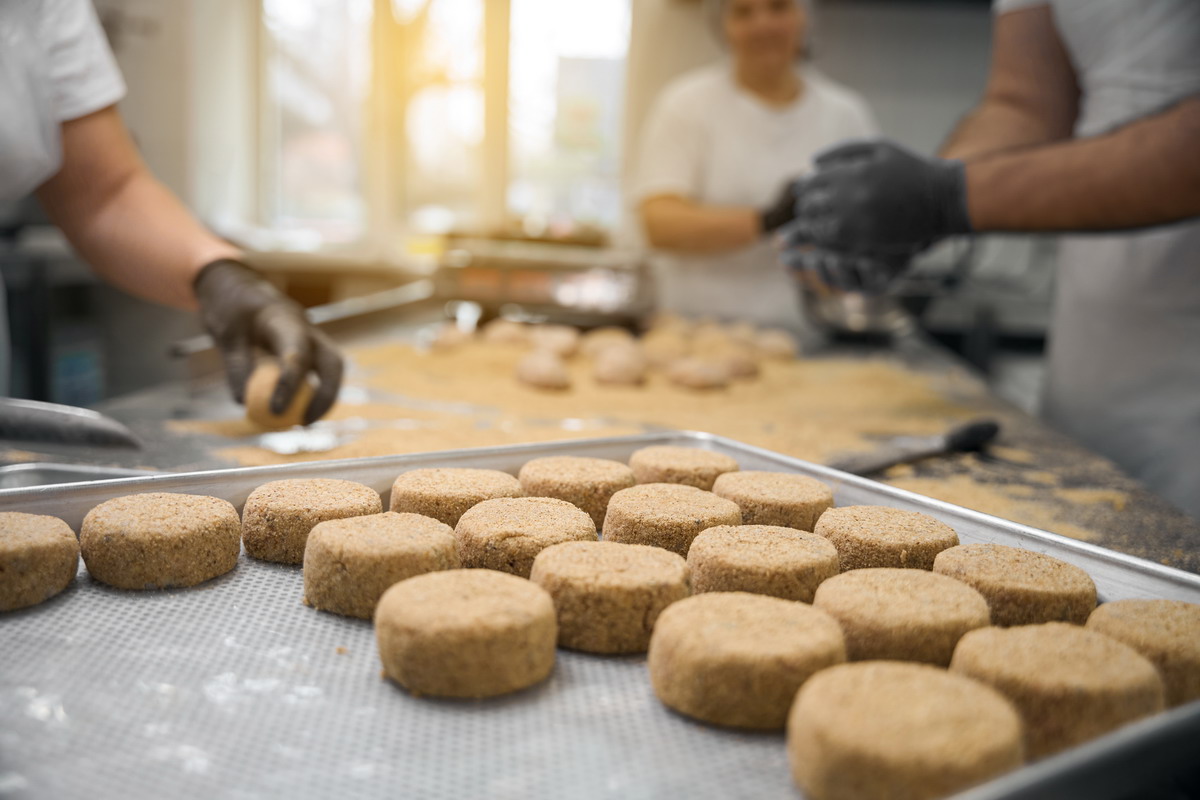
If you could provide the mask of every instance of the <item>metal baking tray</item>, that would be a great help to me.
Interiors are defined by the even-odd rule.
[[[790,778],[782,734],[739,732],[699,724],[664,709],[650,690],[643,657],[601,657],[560,650],[555,672],[544,684],[514,695],[481,702],[415,698],[381,678],[371,624],[305,608],[300,569],[243,558],[234,572],[193,589],[140,593],[110,589],[81,574],[67,592],[37,607],[0,616],[0,798],[158,797],[168,793],[179,798],[335,797],[514,798],[800,797]],[[963,542],[994,541],[1043,551],[1077,564],[1093,575],[1103,600],[1156,596],[1200,603],[1200,577],[709,434],[668,432],[645,435],[142,477],[0,491],[0,510],[56,515],[77,528],[89,508],[111,497],[146,491],[193,492],[223,497],[240,507],[251,490],[270,479],[333,476],[359,481],[387,494],[396,475],[425,466],[474,466],[514,471],[532,457],[569,454],[625,460],[636,449],[653,444],[678,444],[728,453],[745,468],[808,474],[833,485],[837,504],[880,504],[927,512],[954,526]],[[1193,762],[1200,729],[1200,703],[1194,703],[992,781],[962,796],[977,800],[1079,796],[1116,799],[1145,788],[1154,777]]]

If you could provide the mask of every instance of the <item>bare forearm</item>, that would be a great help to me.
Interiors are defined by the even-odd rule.
[[[109,107],[62,124],[63,168],[36,191],[39,200],[53,222],[59,226],[86,262],[106,280],[139,297],[184,309],[194,309],[193,279],[204,265],[219,258],[238,257],[239,251],[204,229],[169,191],[152,176],[137,153],[115,107]]]
[[[1063,140],[1070,135],[1070,130],[1054,129],[1042,118],[1019,106],[998,101],[986,101],[961,120],[941,148],[939,155],[947,159],[969,160],[1006,151]]]
[[[203,228],[167,189],[145,170],[140,170],[91,213],[74,213],[46,202],[47,212],[63,229],[73,246],[102,278],[126,291],[148,300],[183,309],[195,309],[192,281],[203,266],[218,258],[238,258],[238,249],[219,239]]]
[[[1200,215],[1200,105],[1200,98],[1194,97],[1154,116],[1135,122],[1106,135],[1031,148],[968,161],[966,168],[967,197],[972,226],[979,231],[1079,231],[1129,229],[1170,223]]]
[[[715,253],[744,247],[754,243],[763,235],[759,211],[751,208],[707,206],[672,196],[648,199],[641,207],[642,219],[649,243],[656,248],[686,253]]]

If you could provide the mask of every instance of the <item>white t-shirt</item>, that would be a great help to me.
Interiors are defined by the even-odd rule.
[[[736,84],[730,63],[722,63],[686,74],[669,85],[656,101],[645,127],[628,201],[635,210],[645,198],[676,194],[704,204],[766,208],[786,183],[810,170],[812,155],[843,139],[875,136],[878,127],[861,97],[810,69],[800,71],[805,87],[799,100],[783,108],[770,107]],[[660,253],[654,259],[661,308],[692,316],[750,320],[762,324],[796,327],[800,320],[797,292],[771,241],[765,240],[749,247],[727,253],[701,256]]]
[[[124,95],[125,86],[90,0],[0,0],[0,203],[10,203],[28,194],[57,172],[62,162],[60,124],[117,103]]]

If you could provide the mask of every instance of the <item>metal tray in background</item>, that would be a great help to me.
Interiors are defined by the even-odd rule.
[[[371,625],[303,607],[301,570],[243,558],[234,572],[191,590],[142,593],[115,591],[81,575],[68,591],[41,606],[0,616],[0,797],[157,797],[167,793],[183,798],[326,797],[523,798],[799,797],[789,775],[782,734],[739,732],[702,725],[667,711],[654,697],[646,678],[644,657],[601,657],[562,651],[550,680],[510,697],[468,702],[414,698],[381,678]],[[474,466],[516,471],[528,458],[572,454],[625,460],[636,449],[653,444],[680,444],[728,453],[745,468],[797,472],[830,482],[838,505],[880,504],[930,513],[956,528],[963,542],[993,541],[1039,550],[1076,564],[1092,574],[1103,600],[1150,596],[1200,602],[1200,577],[708,434],[659,434],[180,474],[0,490],[0,510],[58,515],[76,528],[91,507],[114,496],[147,491],[182,491],[220,496],[240,507],[251,490],[265,481],[294,477],[338,477],[364,482],[386,495],[396,475],[425,466]],[[1115,799],[1193,759],[1200,730],[1200,703],[1193,703],[990,782],[962,796],[977,800],[1078,796]]]

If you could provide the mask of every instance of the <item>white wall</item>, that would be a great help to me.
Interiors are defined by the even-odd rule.
[[[990,48],[991,16],[987,3],[884,2],[880,0],[845,0],[817,4],[814,63],[828,75],[863,94],[878,117],[884,133],[918,149],[933,152],[961,115],[977,100],[986,80]],[[721,57],[722,52],[708,29],[701,0],[634,0],[629,60],[625,132],[628,171],[643,120],[658,91],[676,75]]]

